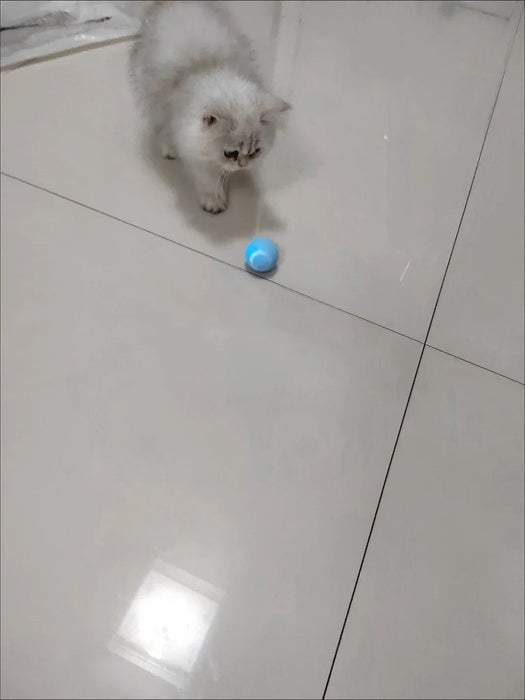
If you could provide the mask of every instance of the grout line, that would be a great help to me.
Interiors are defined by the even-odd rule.
[[[412,395],[425,349],[423,345],[414,375],[399,427],[395,440],[394,445],[389,461],[385,477],[382,486],[368,535],[358,571],[337,643],[322,696],[322,700],[325,700],[328,688],[348,619],[350,611],[356,592],[366,557],[385,489],[392,464]]]
[[[423,345],[461,361],[523,386],[523,382],[457,355],[438,347],[419,340],[336,306],[318,299],[312,296],[255,273],[249,273],[256,277],[271,283],[291,293],[296,294],[316,303],[370,324],[419,344]],[[113,215],[109,214],[47,189],[2,171],[2,175],[26,185],[42,191],[74,204],[78,205],[129,226],[159,238],[165,241],[223,264],[240,272],[246,271],[243,268],[183,244],[139,226],[128,222]]]
[[[427,344],[433,322],[444,286],[445,281],[452,259],[469,201],[480,164],[485,145],[492,122],[506,73],[508,65],[520,24],[520,19],[519,17],[510,43],[510,47],[507,53],[504,66],[494,101],[493,105],[485,131],[473,174],[459,222],[450,253],[437,296],[433,312],[431,316],[424,342],[425,347]]]
[[[521,386],[525,386],[525,384],[519,380],[513,378],[509,376],[499,372],[491,369],[485,366],[481,365],[438,347],[432,345],[427,343],[425,347],[431,348],[431,349],[439,352],[482,370],[486,371],[504,379],[508,380],[512,382],[516,383]]]
[[[482,15],[495,18],[500,19],[504,21],[510,21],[512,18],[512,13],[508,16],[495,13],[497,12],[492,12],[487,10],[483,10],[476,7],[468,6],[461,4],[460,3],[459,8],[467,11],[474,12],[478,13]]]
[[[428,339],[448,271],[468,204],[483,152],[503,83],[512,51],[519,28],[523,6],[510,42],[501,77],[474,170],[474,171],[452,246],[425,337],[408,396],[385,475],[359,567],[336,646],[329,670],[321,700],[325,700],[340,646],[344,635],[350,612],[358,586],[377,518],[404,423],[427,344]]]
[[[341,313],[402,337],[422,346],[423,342],[406,334],[354,313],[330,303],[316,298],[306,293],[283,284],[262,274],[247,272],[245,268],[234,264],[226,260],[216,257],[209,253],[194,248],[186,244],[177,241],[116,216],[58,193],[14,175],[1,171],[0,174],[11,179],[94,212],[156,237],[169,243],[224,265],[244,274],[249,274],[289,292]]]
[[[287,291],[324,306],[375,326],[442,353],[461,361],[523,386],[523,382],[507,375],[438,347],[412,337],[337,306],[316,298],[306,293],[287,286],[279,282],[256,273],[247,273],[271,283]],[[169,243],[174,244],[184,249],[198,254],[225,265],[240,272],[247,271],[241,267],[179,242],[102,211],[35,184],[0,170],[0,174],[4,176],[82,207],[159,238]]]

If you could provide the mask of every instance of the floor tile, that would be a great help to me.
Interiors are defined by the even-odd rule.
[[[428,341],[433,345],[522,382],[524,378],[524,156],[524,35],[522,18],[464,218]]]
[[[523,581],[523,418],[523,386],[428,348],[420,369],[334,669],[327,698],[522,698],[524,692],[523,671]]]
[[[127,45],[112,46],[20,69],[2,76],[2,170],[242,267],[246,242],[256,233],[273,236],[283,251],[276,281],[421,340],[425,335],[504,66],[515,22],[443,3],[383,2],[309,2],[285,6],[279,23],[278,4],[258,9],[256,37],[267,73],[294,105],[289,130],[281,138],[256,179],[238,179],[233,185],[231,211],[215,218],[198,211],[194,195],[177,163],[166,163],[153,156],[141,133],[126,77]],[[244,26],[251,24],[245,7]]]
[[[277,157],[268,163],[263,189],[265,201],[280,222],[279,233],[287,256],[278,279],[290,286],[419,339],[424,338],[482,142],[510,38],[511,23],[458,7],[448,14],[441,3],[335,2],[305,2],[289,99],[294,106],[290,137],[281,141],[286,163],[279,164]],[[314,89],[311,76],[318,77]]]
[[[212,697],[320,697],[420,351],[419,344],[75,204],[3,176],[2,181],[2,684],[5,697]]]

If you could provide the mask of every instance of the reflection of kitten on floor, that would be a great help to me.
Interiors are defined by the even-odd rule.
[[[229,174],[249,165],[271,148],[279,115],[290,107],[287,103],[265,91],[257,72],[249,43],[239,32],[226,12],[214,2],[171,2],[153,2],[143,22],[140,35],[132,50],[131,61],[132,79],[139,99],[164,156],[181,158],[195,184],[202,208],[215,214],[227,208],[227,179]]]

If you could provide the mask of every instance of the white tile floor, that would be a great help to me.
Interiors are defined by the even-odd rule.
[[[523,4],[506,2],[502,13],[441,2],[229,3],[258,47],[266,73],[294,107],[290,126],[257,178],[237,182],[230,211],[216,218],[201,213],[176,163],[158,162],[145,145],[125,79],[126,42],[2,73],[2,698],[470,698],[523,698],[523,233]],[[271,281],[250,276],[243,269],[243,248],[255,233],[272,236],[282,248],[281,266]]]

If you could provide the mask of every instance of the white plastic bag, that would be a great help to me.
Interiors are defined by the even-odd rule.
[[[0,61],[2,68],[88,45],[92,45],[135,35],[140,25],[140,16],[148,3],[134,1],[108,2],[100,2],[95,0],[79,1],[17,1],[1,2],[1,42]]]

